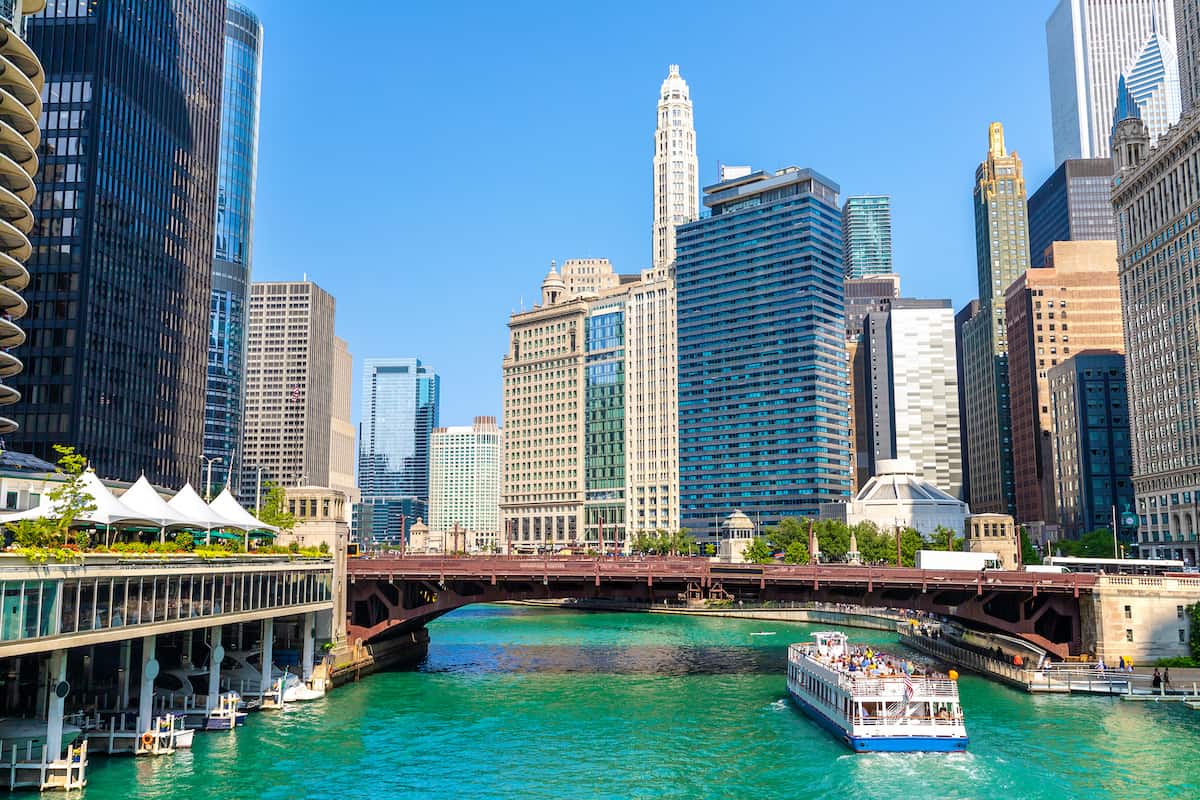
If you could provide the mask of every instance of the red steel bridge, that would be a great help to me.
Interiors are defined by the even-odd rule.
[[[966,572],[848,565],[778,565],[722,564],[698,558],[460,557],[358,557],[348,560],[348,632],[352,641],[379,642],[412,632],[440,616],[468,604],[513,600],[569,598],[648,602],[671,600],[817,601],[927,611],[1020,637],[1061,657],[1079,652],[1081,645],[1081,602],[1089,600],[1098,575],[1003,571]]]

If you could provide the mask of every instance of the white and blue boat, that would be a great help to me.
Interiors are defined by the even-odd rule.
[[[843,632],[816,632],[813,642],[789,645],[787,689],[802,710],[857,753],[886,752],[965,752],[968,741],[955,679],[903,671],[906,661],[874,652],[865,647],[851,649]]]

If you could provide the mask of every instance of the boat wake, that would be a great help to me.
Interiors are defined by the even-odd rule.
[[[786,698],[773,701],[767,705],[766,710],[775,711],[782,711],[788,709],[788,702]]]

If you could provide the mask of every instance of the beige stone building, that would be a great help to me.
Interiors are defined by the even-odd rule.
[[[346,520],[350,519],[352,504],[358,500],[359,494],[355,481],[355,428],[351,421],[351,392],[353,380],[353,360],[344,339],[334,337],[332,400],[331,406],[330,487],[345,494],[349,502],[345,504]]]
[[[1019,535],[1012,516],[1006,514],[982,513],[967,516],[965,524],[963,549],[965,552],[994,553],[998,555],[1003,569],[1015,570],[1021,568]]]
[[[334,298],[311,281],[252,283],[248,316],[245,405],[243,437],[241,496],[242,504],[253,508],[259,468],[263,479],[282,486],[330,485],[334,370]]]
[[[334,561],[333,589],[334,607],[331,615],[318,614],[318,638],[326,638],[338,642],[345,640],[346,606],[347,548],[350,534],[348,519],[350,502],[343,492],[320,486],[304,486],[285,488],[288,512],[294,515],[296,522],[292,531],[280,533],[275,543],[286,546],[294,542],[302,548],[326,546]]]
[[[568,259],[563,262],[560,273],[568,296],[581,296],[589,294],[603,294],[620,285],[623,276],[617,275],[609,259],[599,258],[590,258],[586,259]]]
[[[1048,371],[1075,354],[1086,350],[1112,350],[1123,353],[1123,335],[1115,241],[1084,241],[1054,242],[1046,252],[1046,267],[1029,270],[1013,282],[1006,293],[1014,478],[1018,522],[1036,526],[1056,523],[1053,457],[1053,428]]]

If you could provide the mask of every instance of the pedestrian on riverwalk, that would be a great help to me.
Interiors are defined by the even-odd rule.
[[[1163,686],[1166,690],[1171,688],[1171,681],[1169,673],[1169,668],[1165,668],[1163,673],[1162,680]]]
[[[1152,679],[1152,687],[1155,689],[1159,689],[1162,685],[1162,677],[1157,667],[1154,671]]]
[[[1118,670],[1123,672],[1125,669],[1125,660],[1124,656],[1120,656],[1119,659]]]

